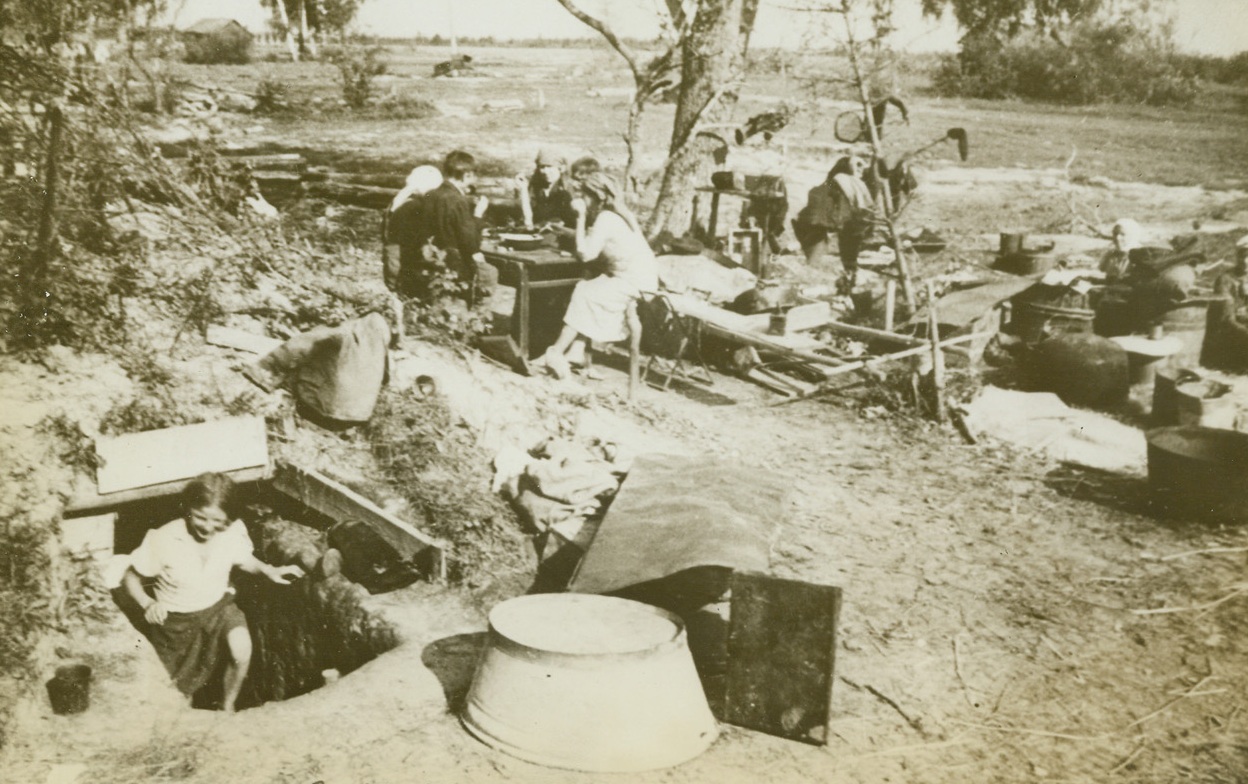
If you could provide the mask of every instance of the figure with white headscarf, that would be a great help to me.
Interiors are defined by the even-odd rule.
[[[634,214],[625,204],[619,186],[607,175],[597,171],[579,180],[580,197],[573,200],[572,205],[577,217],[575,230],[577,253],[584,262],[601,261],[605,268],[604,273],[575,285],[564,319],[564,326],[560,335],[543,357],[545,365],[558,377],[566,377],[570,371],[570,360],[586,349],[589,341],[616,342],[641,335],[635,307],[641,293],[658,289],[658,264]]]
[[[415,167],[410,173],[404,186],[394,198],[383,216],[383,278],[388,289],[404,296],[412,296],[415,292],[409,290],[413,270],[419,262],[419,247],[415,241],[422,196],[441,186],[443,178],[437,167],[429,165]]]

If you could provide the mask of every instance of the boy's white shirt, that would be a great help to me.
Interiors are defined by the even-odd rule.
[[[140,576],[155,578],[154,597],[170,612],[188,613],[205,609],[218,602],[229,588],[230,575],[233,568],[246,562],[253,554],[254,548],[243,522],[237,520],[205,542],[197,542],[189,531],[185,520],[177,519],[147,533],[141,545],[131,555],[131,565]]]

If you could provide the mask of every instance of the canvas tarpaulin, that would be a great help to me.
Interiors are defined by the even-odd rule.
[[[780,474],[721,460],[666,456],[645,456],[637,458],[570,584],[569,590],[585,593],[607,593],[663,578],[694,567],[712,566],[763,571],[768,569],[771,544],[785,510],[787,489],[792,483]]]
[[[390,329],[384,317],[375,313],[334,327],[318,327],[293,337],[249,368],[248,376],[263,387],[271,389],[287,381],[299,402],[321,416],[342,422],[365,422],[371,417],[386,373]]]

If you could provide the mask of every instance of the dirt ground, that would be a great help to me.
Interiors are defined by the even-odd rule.
[[[1248,780],[1248,634],[1243,597],[1248,537],[1240,530],[1203,527],[1154,515],[1144,480],[1072,469],[983,440],[968,446],[956,433],[845,394],[780,405],[770,392],[721,375],[709,391],[679,384],[668,392],[647,388],[635,406],[623,402],[624,376],[611,366],[601,382],[522,378],[476,357],[411,342],[405,348],[440,375],[462,418],[485,447],[496,447],[505,434],[562,431],[610,437],[639,451],[674,451],[725,458],[792,476],[792,498],[772,556],[773,574],[837,586],[844,590],[830,741],[825,748],[802,745],[729,726],[706,754],[677,768],[629,777],[640,782],[1125,782],[1240,782]],[[0,764],[1,780],[100,782],[156,781],[359,784],[421,780],[571,782],[622,779],[532,766],[489,749],[464,732],[451,708],[470,678],[488,605],[525,587],[502,575],[497,582],[453,589],[427,583],[371,599],[370,608],[397,626],[402,644],[323,690],[231,715],[189,710],[171,690],[155,656],[119,615],[63,631],[45,644],[41,660],[87,656],[97,667],[91,709],[76,717],[53,716],[39,682],[23,688]],[[1071,182],[1056,160],[1022,168],[984,165],[934,177],[915,220],[952,226],[967,255],[990,247],[984,236],[1006,223],[1033,228],[1069,217],[1072,199],[1105,220],[1132,213],[1160,234],[1239,207],[1244,193],[1176,185]],[[41,365],[0,361],[5,432],[5,503],[56,505],[69,480],[34,424],[58,410],[88,421],[133,392],[125,374],[111,359],[57,352]],[[241,357],[193,342],[174,363],[181,397],[231,400],[249,387],[234,371]],[[303,424],[289,449],[316,465],[350,477],[367,469],[367,458],[346,439]],[[499,159],[522,162],[539,137],[525,134],[491,146],[486,126],[462,130]],[[791,193],[817,180],[824,163],[806,158],[789,167]],[[345,278],[374,274],[363,255],[337,273]],[[358,128],[321,143],[345,149],[360,141]],[[440,138],[436,153],[459,142]]]

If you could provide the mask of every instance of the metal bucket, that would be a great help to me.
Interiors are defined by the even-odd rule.
[[[90,704],[90,686],[93,668],[85,664],[71,664],[58,667],[53,678],[48,681],[46,686],[54,713],[58,715],[70,715],[85,712]]]
[[[1160,505],[1171,512],[1198,519],[1231,524],[1248,522],[1248,434],[1234,431],[1192,426],[1156,428],[1147,434],[1149,482]]]
[[[1234,399],[1231,395],[1232,389],[1230,385],[1210,379],[1200,379],[1178,383],[1175,388],[1177,419],[1178,425],[1197,425],[1211,428],[1234,429],[1237,411]]]
[[[719,731],[702,690],[679,617],[658,608],[620,598],[583,594],[539,594],[510,599],[493,608],[489,617],[489,640],[469,690],[462,722],[468,731],[488,745],[522,759],[554,767],[601,772],[630,772],[670,767],[698,756],[716,739]]]
[[[1167,334],[1174,335],[1181,343],[1181,349],[1172,356],[1172,364],[1177,367],[1190,367],[1199,365],[1206,331],[1209,301],[1202,299],[1191,299],[1174,306],[1162,314],[1158,320]]]

